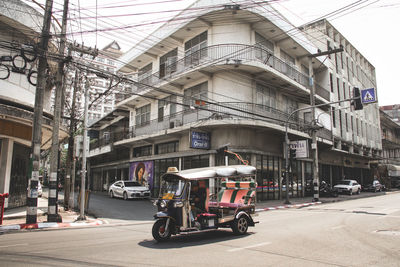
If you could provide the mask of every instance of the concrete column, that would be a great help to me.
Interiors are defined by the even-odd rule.
[[[210,194],[216,194],[215,189],[215,181],[214,179],[210,179],[210,182],[209,186],[210,190]],[[211,167],[215,166],[215,158],[216,154],[210,154],[209,159],[209,166]]]
[[[252,166],[256,167],[257,157],[258,156],[254,153],[252,153],[251,156],[250,163],[248,163]]]
[[[300,161],[301,163],[301,178],[302,188],[301,192],[302,192],[301,194],[303,198],[305,195],[305,163],[304,161]]]
[[[110,184],[109,179],[109,171],[107,171],[109,170],[105,171],[106,176],[106,180],[107,188],[108,189]]]
[[[14,141],[9,139],[3,139],[1,140],[0,161],[0,193],[9,193],[10,180],[11,174],[12,161],[13,153],[13,149]],[[4,207],[7,208],[8,206],[8,198],[5,198],[5,202]]]

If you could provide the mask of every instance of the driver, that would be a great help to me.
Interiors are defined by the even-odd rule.
[[[203,212],[205,212],[206,208],[205,210],[206,191],[204,187],[201,187],[197,184],[193,184],[191,192],[192,205],[192,209],[193,215],[194,217]]]

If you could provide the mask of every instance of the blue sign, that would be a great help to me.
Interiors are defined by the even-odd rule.
[[[365,89],[361,90],[361,100],[363,104],[372,103],[377,101],[376,96],[375,89],[373,88],[368,88],[370,89]]]
[[[191,134],[191,148],[202,149],[210,149],[210,133],[192,131]]]

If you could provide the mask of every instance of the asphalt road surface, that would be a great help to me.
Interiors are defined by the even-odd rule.
[[[290,209],[262,212],[256,219],[261,221],[244,236],[234,236],[229,229],[174,237],[167,243],[158,243],[153,240],[151,234],[152,222],[145,220],[131,220],[132,224],[114,224],[90,228],[37,231],[24,231],[0,235],[0,266],[400,266],[400,193],[391,193],[386,195],[296,209]]]

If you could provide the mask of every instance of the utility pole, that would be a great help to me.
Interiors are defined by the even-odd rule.
[[[37,203],[38,193],[37,191],[39,178],[40,160],[40,156],[42,133],[42,124],[44,93],[46,82],[47,58],[46,54],[48,49],[48,44],[50,37],[50,30],[53,0],[46,0],[45,10],[42,30],[38,54],[39,54],[38,75],[35,97],[32,137],[32,172],[30,180],[30,186],[28,190],[27,203],[27,209],[26,224],[32,224],[37,222]]]
[[[316,57],[333,54],[339,52],[343,52],[342,46],[341,48],[313,54],[309,56],[309,70],[311,79],[310,80],[311,85],[310,94],[310,105],[312,108],[311,112],[313,128],[311,134],[311,150],[313,162],[313,187],[314,189],[313,202],[319,201],[319,177],[318,154],[318,147],[316,133],[316,127],[315,103],[315,90],[314,73],[312,63],[312,59]]]
[[[312,128],[311,137],[311,150],[313,162],[312,167],[313,165],[313,187],[314,189],[313,202],[315,202],[319,201],[319,180],[318,157],[318,152],[317,145],[316,130]],[[311,85],[310,94],[310,104],[312,107],[311,113],[313,126],[315,126],[316,121],[314,120],[316,119],[315,112],[315,88],[314,75],[312,63],[312,59],[313,58],[309,57],[309,70],[311,79],[310,80]]]
[[[340,47],[339,49],[336,49],[309,55],[309,60],[310,82],[311,87],[310,94],[310,107],[306,107],[295,110],[291,113],[289,115],[285,123],[285,144],[284,148],[285,158],[285,171],[286,191],[286,195],[285,204],[290,204],[288,191],[289,189],[288,183],[289,185],[289,145],[288,128],[289,122],[292,116],[299,111],[311,109],[312,113],[312,119],[313,127],[311,135],[312,142],[311,146],[313,153],[312,157],[313,159],[313,178],[314,192],[313,201],[319,201],[319,191],[318,158],[318,149],[316,137],[316,131],[315,108],[342,102],[355,100],[353,98],[337,101],[315,105],[315,89],[314,74],[312,64],[312,58],[330,54],[335,53],[342,52],[344,48]]]
[[[75,114],[76,98],[76,94],[79,80],[78,75],[78,69],[75,70],[75,75],[73,89],[72,104],[70,116],[70,125],[69,136],[68,149],[66,167],[66,179],[64,189],[64,208],[69,209],[74,209],[74,185],[75,181],[73,179],[71,184],[71,164],[72,160],[75,167],[74,150],[74,136],[76,129]],[[73,178],[75,177],[75,168],[74,166],[72,173]]]
[[[59,134],[59,129],[61,118],[62,101],[63,89],[65,88],[63,83],[64,79],[64,60],[60,60],[58,64],[58,68],[56,78],[56,85],[54,115],[53,121],[52,142],[50,164],[50,181],[49,185],[48,208],[48,213],[47,218],[48,222],[58,222],[63,220],[58,213],[57,203],[58,195],[57,187],[58,179],[58,168]],[[61,58],[64,58],[65,45],[66,39],[66,35],[67,17],[69,0],[64,0],[64,6],[62,24],[60,43],[59,51]]]
[[[83,125],[83,143],[82,160],[81,181],[81,186],[80,211],[80,215],[77,220],[84,220],[86,219],[84,211],[85,207],[85,180],[87,171],[86,168],[86,160],[87,154],[86,156],[87,148],[87,126],[88,114],[89,90],[90,86],[89,79],[90,78],[86,77],[85,90],[84,92],[85,98],[84,118]]]

